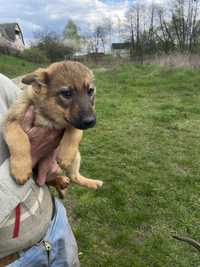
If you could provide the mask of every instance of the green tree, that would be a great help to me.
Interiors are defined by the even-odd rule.
[[[66,26],[65,25],[64,34],[64,39],[80,39],[80,35],[78,31],[78,29],[75,23],[72,19],[69,19],[69,20]]]
[[[71,19],[70,18],[64,29],[63,35],[64,37],[64,42],[66,46],[71,47],[76,51],[78,51],[80,48],[80,43],[81,39],[80,34],[78,31],[77,24],[76,26],[75,22]]]

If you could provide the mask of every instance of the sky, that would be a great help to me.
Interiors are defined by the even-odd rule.
[[[23,33],[26,43],[29,43],[33,38],[34,32],[43,31],[53,31],[58,33],[62,33],[67,22],[70,18],[74,20],[83,34],[87,29],[93,27],[104,20],[104,18],[110,18],[115,25],[120,20],[124,20],[127,11],[132,1],[130,0],[5,0],[0,0],[0,23],[13,22],[19,23]],[[165,0],[153,0],[153,1],[160,2]],[[150,3],[152,0],[142,0]]]

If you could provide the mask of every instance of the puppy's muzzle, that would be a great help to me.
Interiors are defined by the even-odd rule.
[[[84,130],[90,128],[94,127],[96,124],[96,116],[94,115],[90,115],[92,116],[88,116],[80,119],[67,120],[66,121],[74,127],[78,129]]]

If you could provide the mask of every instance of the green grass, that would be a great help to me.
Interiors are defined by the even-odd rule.
[[[1,73],[11,78],[17,77],[17,76],[25,74],[34,70],[38,68],[39,65],[26,61],[18,57],[11,56],[5,55],[0,54],[0,73]]]
[[[96,72],[96,82],[98,90],[97,99],[97,112],[98,124],[95,128],[86,132],[81,146],[82,160],[81,174],[104,180],[104,185],[102,189],[96,192],[75,186],[70,187],[65,204],[67,209],[73,202],[73,209],[70,218],[78,243],[79,249],[82,253],[80,259],[83,267],[149,267],[198,266],[200,262],[200,254],[193,248],[172,238],[172,234],[182,234],[196,239],[200,239],[200,112],[200,70],[171,70],[153,66],[139,66],[127,65],[103,72]]]

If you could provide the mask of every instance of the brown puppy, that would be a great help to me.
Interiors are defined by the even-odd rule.
[[[93,74],[87,67],[80,63],[69,61],[64,61],[52,64],[46,69],[41,68],[23,78],[23,83],[31,85],[25,90],[11,107],[6,118],[4,130],[4,136],[9,148],[11,156],[11,173],[19,184],[24,184],[32,173],[31,150],[29,139],[21,127],[21,123],[27,110],[30,105],[34,105],[35,113],[35,126],[49,127],[50,128],[64,129],[64,134],[61,140],[59,147],[57,160],[60,167],[65,170],[70,180],[85,187],[96,189],[102,186],[102,181],[89,179],[80,175],[79,171],[80,165],[80,159],[79,146],[82,136],[82,130],[95,126],[96,121],[95,112],[95,88],[93,82]],[[62,180],[61,187],[64,187]]]

